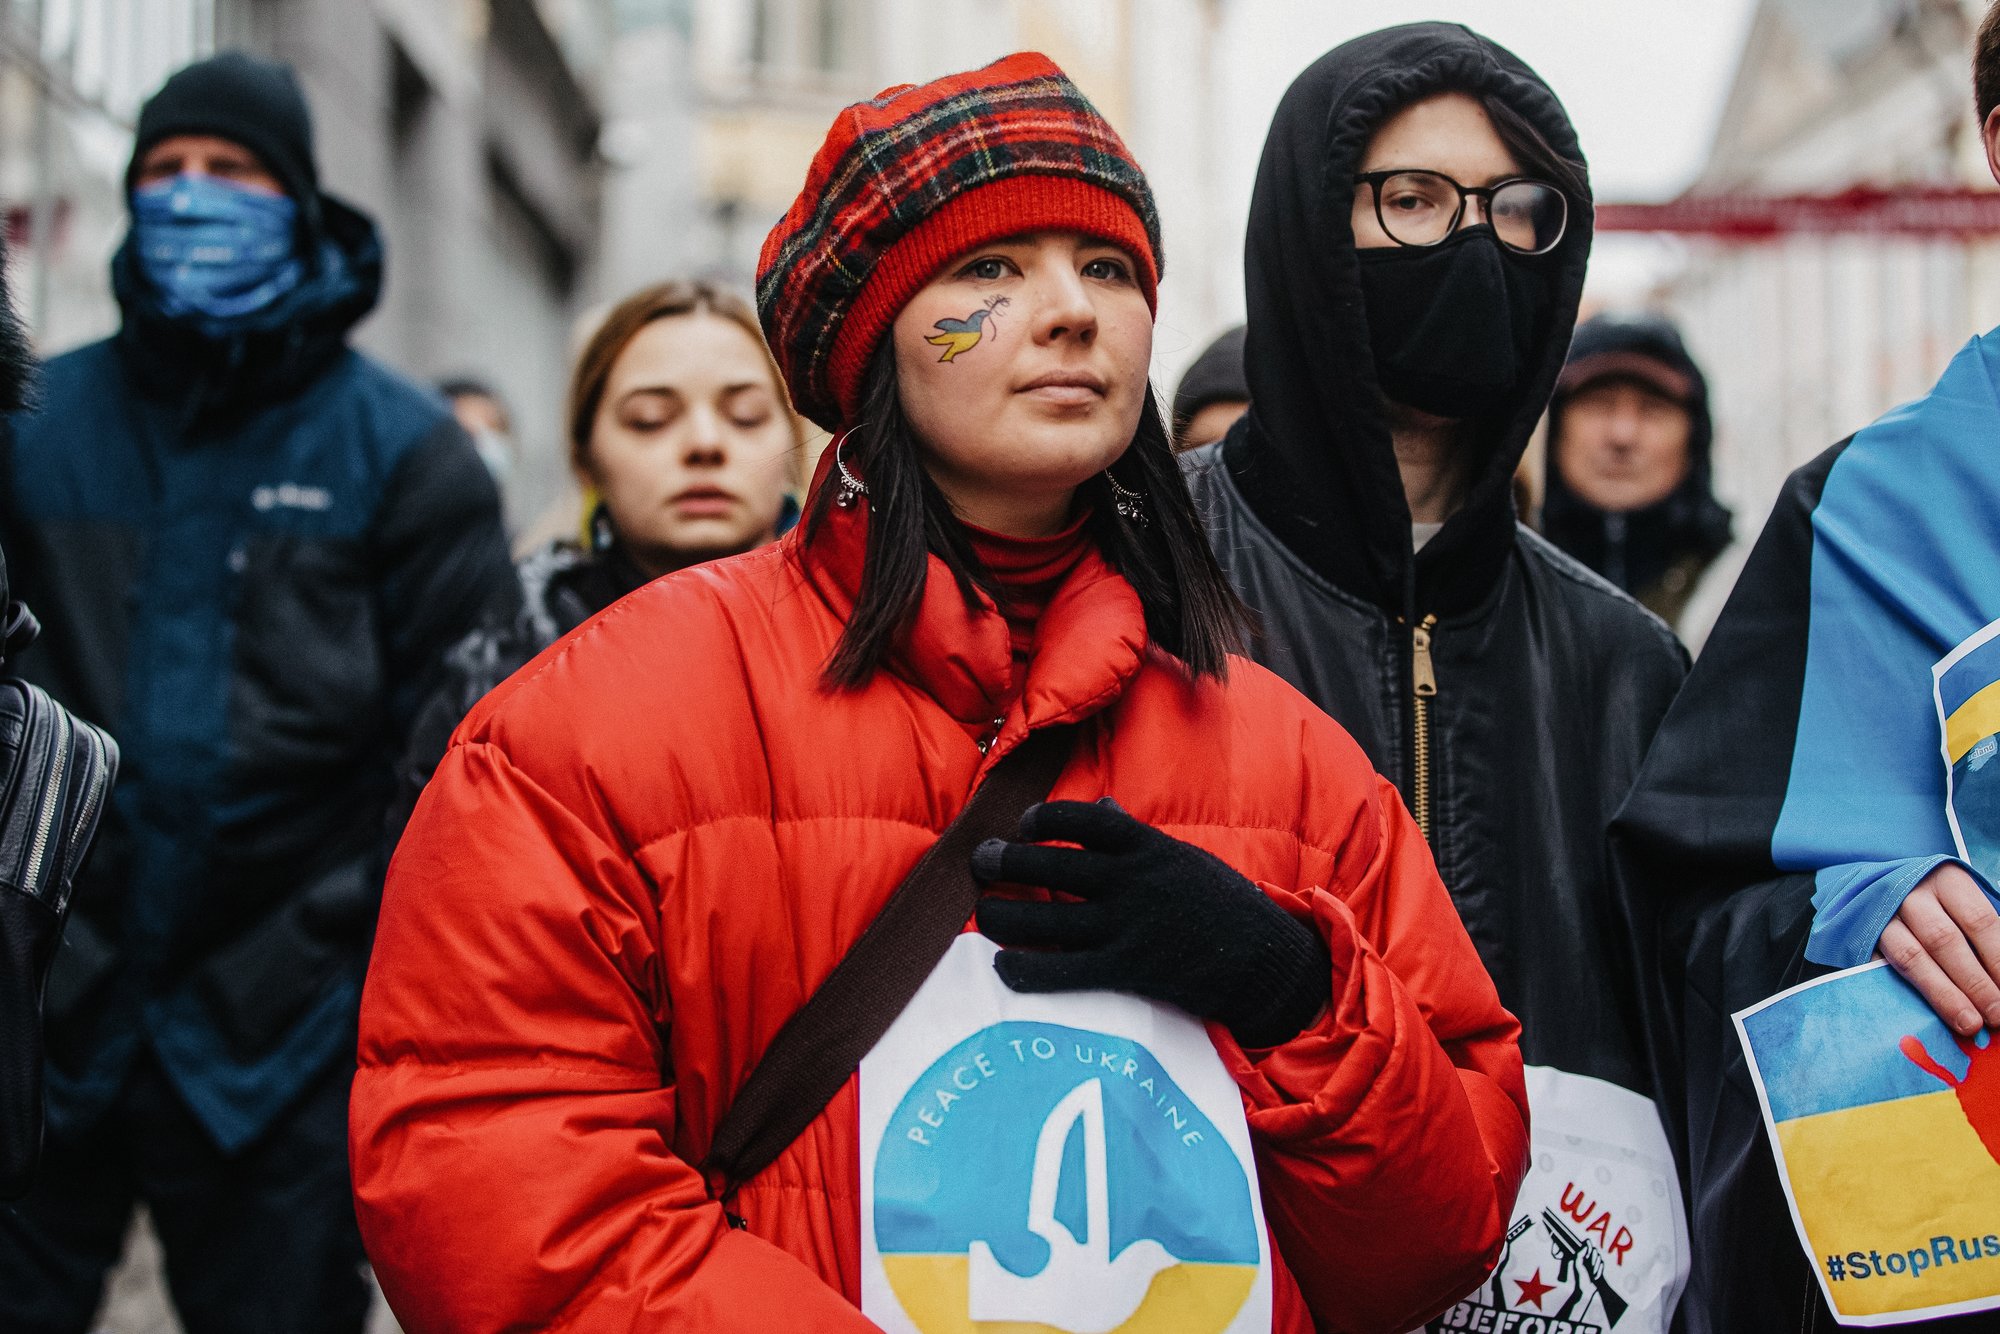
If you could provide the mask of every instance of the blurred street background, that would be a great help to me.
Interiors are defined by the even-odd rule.
[[[42,353],[62,352],[117,327],[105,267],[127,224],[122,182],[136,109],[169,72],[213,50],[237,46],[296,65],[312,101],[324,182],[380,221],[389,251],[385,297],[359,343],[415,377],[478,376],[510,402],[521,457],[507,484],[508,523],[524,545],[575,525],[575,501],[560,442],[561,395],[576,329],[609,300],[662,276],[716,277],[747,292],[763,236],[793,196],[835,108],[892,84],[922,80],[1027,47],[1050,53],[1122,131],[1154,183],[1164,216],[1166,257],[1155,372],[1166,387],[1216,332],[1242,318],[1241,239],[1257,157],[1272,110],[1291,77],[1327,48],[1368,29],[1419,17],[1461,20],[1515,49],[1558,89],[1578,124],[1601,205],[1828,197],[1855,187],[1969,187],[1987,179],[1965,81],[1977,0],[1439,0],[373,0],[0,0],[0,180],[13,288]],[[1752,236],[1706,225],[1689,209],[1634,213],[1660,229],[1600,233],[1588,301],[1596,307],[1661,309],[1680,321],[1715,387],[1717,489],[1752,538],[1788,470],[1934,380],[1953,348],[2000,321],[2000,246],[1982,227],[1887,230],[1857,213],[1851,225],[1794,230],[1780,222]],[[151,1245],[139,1234],[100,1325],[119,1334],[170,1331]]]
[[[1833,192],[1857,183],[1974,182],[1984,174],[1963,88],[1975,0],[1697,0],[1609,5],[1590,0],[1392,0],[1366,5],[1299,0],[42,0],[0,0],[0,177],[21,300],[43,350],[64,350],[114,327],[104,266],[123,230],[120,182],[135,108],[172,68],[215,48],[237,45],[295,63],[314,102],[327,181],[381,220],[390,250],[386,300],[361,332],[365,346],[419,377],[476,373],[510,398],[525,455],[507,500],[517,534],[561,508],[568,484],[556,445],[559,392],[573,329],[594,307],[648,279],[686,273],[748,285],[761,239],[792,194],[834,108],[887,86],[976,65],[1014,48],[1042,48],[1064,64],[1125,134],[1155,183],[1165,217],[1168,261],[1155,370],[1167,385],[1211,335],[1241,316],[1240,244],[1255,162],[1270,113],[1291,77],[1321,51],[1365,29],[1418,17],[1462,20],[1516,49],[1561,92],[1579,126],[1601,202],[1737,192]],[[1982,241],[1822,234],[1764,243],[1608,235],[1599,243],[1591,295],[1597,304],[1659,306],[1683,321],[1697,359],[1716,368],[1719,490],[1751,534],[1787,470],[1933,378],[1951,347],[2000,318],[2000,250]]]

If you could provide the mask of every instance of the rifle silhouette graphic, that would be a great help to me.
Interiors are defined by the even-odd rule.
[[[1524,1215],[1512,1223],[1505,1237],[1499,1259],[1493,1269],[1489,1289],[1492,1306],[1503,1311],[1509,1308],[1504,1295],[1504,1282],[1508,1264],[1514,1243],[1533,1226],[1533,1218]]]
[[[1588,1300],[1583,1300],[1583,1276],[1589,1278],[1597,1296],[1602,1301],[1607,1326],[1615,1327],[1630,1305],[1607,1282],[1604,1275],[1605,1260],[1602,1253],[1596,1246],[1577,1234],[1552,1211],[1545,1208],[1542,1212],[1542,1220],[1549,1233],[1553,1252],[1560,1262],[1556,1281],[1572,1283],[1572,1293],[1556,1314],[1561,1319],[1572,1319],[1572,1309],[1579,1320],[1588,1306]]]

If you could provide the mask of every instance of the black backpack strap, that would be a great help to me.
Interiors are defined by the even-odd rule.
[[[961,811],[891,895],[881,911],[806,1003],[780,1029],[720,1122],[701,1169],[725,1200],[778,1156],[816,1119],[915,995],[969,920],[980,893],[969,865],[974,847],[989,838],[1014,836],[1025,810],[1048,795],[1067,761],[1074,742],[1073,725],[1034,730],[995,765]]]
[[[45,982],[62,934],[74,879],[92,841],[115,778],[119,752],[107,734],[72,715],[39,688],[13,678],[0,678],[0,1201],[25,1193],[40,1149],[42,1134],[43,1054],[42,1035]]]

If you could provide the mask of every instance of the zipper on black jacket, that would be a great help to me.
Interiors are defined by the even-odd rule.
[[[1431,700],[1438,694],[1432,654],[1432,633],[1438,617],[1431,613],[1412,629],[1413,718],[1411,803],[1414,817],[1424,839],[1430,844],[1432,832],[1432,769]]]
[[[22,881],[31,896],[39,893],[42,868],[54,838],[59,832],[55,827],[60,810],[66,768],[72,743],[72,723],[68,710],[56,709],[52,711],[57,740],[51,750],[51,759],[44,776],[44,784]]]

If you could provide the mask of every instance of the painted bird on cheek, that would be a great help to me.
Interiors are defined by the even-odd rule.
[[[948,363],[961,354],[970,350],[981,342],[986,326],[990,323],[997,328],[997,311],[1008,304],[1011,299],[1003,296],[989,299],[983,308],[976,310],[965,319],[947,318],[936,322],[934,327],[941,332],[926,337],[927,342],[945,349],[939,360]]]

